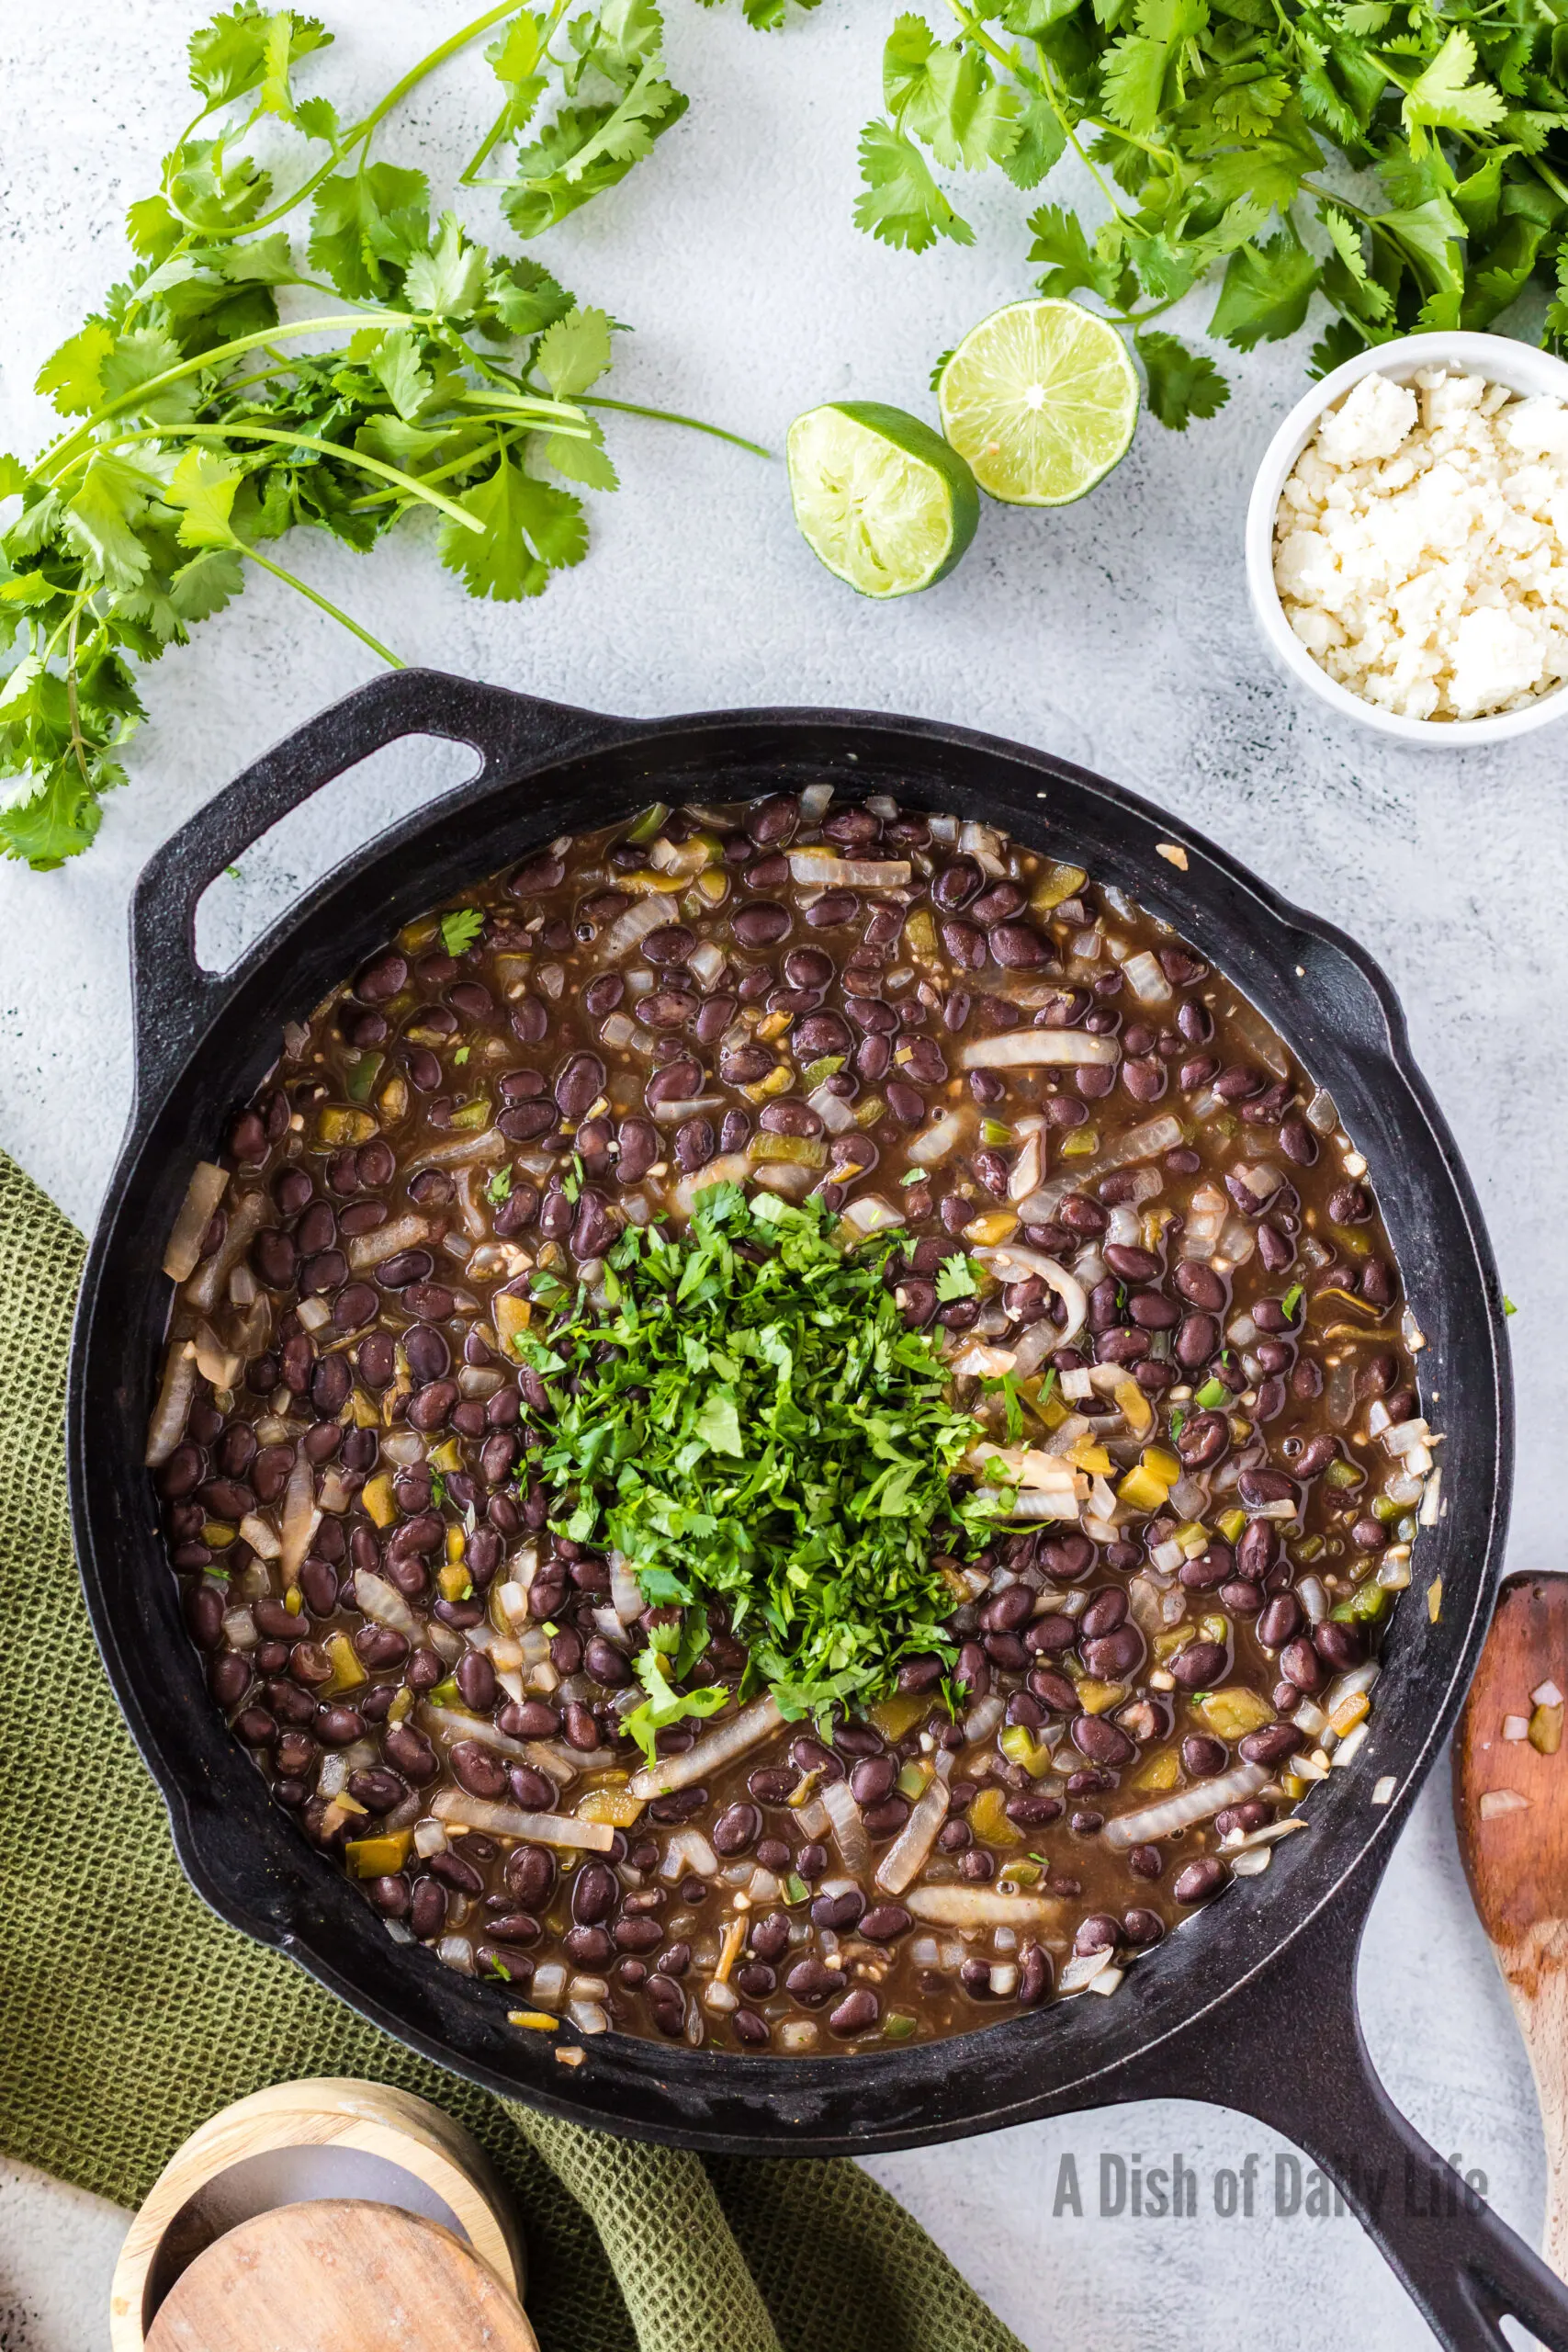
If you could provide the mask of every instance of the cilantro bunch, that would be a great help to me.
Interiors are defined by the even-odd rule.
[[[1318,294],[1335,314],[1311,353],[1317,374],[1393,336],[1427,329],[1488,329],[1534,282],[1551,292],[1541,339],[1557,347],[1568,335],[1568,29],[1555,0],[949,0],[957,28],[943,41],[920,15],[900,15],[885,47],[884,114],[862,133],[858,225],[889,244],[919,253],[943,238],[967,244],[974,235],[939,176],[998,168],[1022,191],[1034,191],[1069,149],[1091,173],[1106,208],[1098,221],[1047,202],[1028,216],[1042,293],[1091,297],[1123,331],[1143,364],[1153,413],[1173,429],[1218,413],[1229,392],[1219,368],[1155,322],[1204,278],[1222,274],[1210,332],[1242,351],[1296,333]]]
[[[325,96],[296,95],[295,72],[331,45],[319,19],[241,0],[190,39],[190,76],[201,106],[164,162],[159,190],[130,206],[126,228],[138,262],[37,379],[70,427],[31,465],[0,455],[0,501],[21,500],[0,540],[0,649],[16,656],[0,686],[0,851],[43,869],[81,853],[97,831],[101,793],[125,781],[119,749],[143,713],[133,673],[237,594],[249,564],[279,575],[395,666],[399,657],[265,550],[297,524],[320,528],[361,552],[412,511],[437,517],[439,557],[474,595],[505,602],[541,594],[551,572],[582,560],[588,533],[577,486],[613,492],[617,479],[592,408],[636,407],[590,393],[610,365],[612,321],[575,300],[538,261],[490,253],[450,211],[433,220],[425,175],[371,156],[380,126],[423,81],[487,30],[501,28],[486,52],[504,100],[460,184],[494,186],[513,229],[531,238],[618,182],[686,109],[664,72],[661,19],[653,0],[605,0],[568,19],[566,0],[535,10],[494,6],[438,45],[357,121],[344,123]],[[284,320],[277,298],[286,288],[313,299]],[[260,148],[293,175],[281,196]],[[482,179],[484,165],[504,156],[508,171]]]
[[[615,1304],[599,1316],[577,1295],[539,1338],[520,1337],[518,1351],[544,1379],[549,1401],[536,1471],[564,1499],[558,1532],[625,1554],[650,1606],[682,1611],[653,1646],[675,1653],[678,1680],[706,1643],[705,1604],[722,1600],[751,1665],[790,1716],[886,1691],[901,1660],[918,1654],[955,1655],[944,1625],[955,1600],[935,1555],[986,1540],[1013,1496],[994,1487],[982,1498],[951,1484],[977,1431],[949,1400],[947,1371],[931,1341],[906,1328],[882,1272],[896,1241],[884,1238],[846,1254],[829,1236],[828,1212],[718,1183],[700,1193],[687,1232],[628,1228],[609,1255],[605,1282]],[[641,1678],[654,1713],[677,1700],[658,1660]]]

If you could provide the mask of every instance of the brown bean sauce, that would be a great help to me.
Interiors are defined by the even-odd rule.
[[[494,1983],[508,2010],[749,2051],[820,2051],[965,2031],[1125,1964],[1269,1849],[1240,1842],[1293,1809],[1368,1709],[1366,1666],[1408,1566],[1429,1451],[1394,1437],[1420,1414],[1396,1269],[1360,1159],[1281,1040],[1204,959],[1113,889],[981,825],[811,794],[671,813],[551,844],[448,910],[411,924],[321,1007],[226,1135],[227,1187],[176,1301],[153,1459],[163,1524],[216,1699],[306,1838],[353,1871],[390,1930]],[[611,1563],[550,1532],[557,1501],[532,1471],[546,1396],[506,1344],[541,1270],[594,1288],[623,1224],[685,1216],[694,1183],[716,1175],[827,1200],[847,1233],[902,1223],[888,1276],[899,1311],[946,1351],[958,1400],[1007,1453],[1004,1403],[982,1383],[1010,1368],[1025,1408],[1012,1469],[1072,1485],[1067,1507],[948,1566],[955,1667],[917,1661],[865,1715],[786,1724],[694,1781],[640,1803],[629,1783],[643,1760],[620,1728],[646,1625],[617,1614]],[[908,1883],[887,1859],[933,1781],[947,1805],[931,1851]],[[747,1657],[719,1609],[696,1679],[738,1684]],[[733,1722],[739,1703],[658,1737],[669,1766]],[[1002,1247],[1021,1259],[978,1259],[976,1295],[939,1297],[943,1260]],[[1139,1836],[1118,1825],[1172,1799],[1176,1815]],[[519,1815],[569,1825],[517,1836]]]

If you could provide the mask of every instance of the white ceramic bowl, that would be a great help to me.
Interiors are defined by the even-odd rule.
[[[1454,330],[1408,336],[1369,350],[1329,373],[1303,397],[1276,432],[1258,469],[1247,511],[1245,537],[1247,579],[1254,612],[1269,649],[1290,675],[1339,715],[1404,742],[1438,751],[1488,745],[1527,733],[1568,713],[1568,686],[1559,686],[1523,707],[1488,717],[1450,721],[1410,718],[1369,702],[1332,678],[1308,652],[1285,616],[1273,577],[1273,532],[1282,488],[1324,412],[1338,403],[1361,377],[1378,371],[1402,382],[1436,365],[1458,368],[1525,394],[1546,394],[1568,401],[1568,362],[1510,337]]]

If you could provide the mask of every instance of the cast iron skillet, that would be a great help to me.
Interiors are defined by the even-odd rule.
[[[1165,2095],[1239,2108],[1283,2132],[1331,2173],[1448,2347],[1501,2346],[1504,2312],[1568,2352],[1568,2292],[1485,2207],[1467,2211],[1464,2189],[1390,2103],[1371,2068],[1356,2018],[1353,1973],[1362,1924],[1404,1816],[1457,1711],[1482,1640],[1504,1539],[1510,1470],[1510,1386],[1496,1274],[1472,1190],[1442,1119],[1408,1055],[1401,1010],[1381,969],[1343,934],[1282,901],[1226,854],[1126,792],[1050,756],[953,727],[865,714],[783,709],[623,721],[434,673],[404,672],[377,682],[311,720],[220,794],[150,861],[133,901],[136,1107],[88,1264],[75,1329],[69,1404],[71,1503],[86,1596],[111,1682],[168,1804],[179,1859],[205,1899],[234,1927],[289,1954],[368,2019],[472,2081],[590,2124],[709,2152],[858,2154],[939,2141],[1071,2109]],[[1233,1886],[1212,1912],[1138,1962],[1113,1999],[1077,1998],[961,2038],[874,2053],[758,2061],[608,2034],[568,2072],[544,2039],[508,2029],[503,1996],[389,1939],[369,1906],[278,1810],[208,1697],[158,1536],[142,1449],[170,1297],[160,1258],[192,1166],[276,1057],[282,1022],[299,1019],[399,924],[556,834],[604,823],[649,801],[739,797],[830,776],[846,800],[882,788],[910,803],[1001,821],[1021,838],[1081,860],[1168,920],[1253,999],[1334,1095],[1346,1125],[1368,1156],[1426,1346],[1418,1361],[1444,1442],[1446,1517],[1419,1544],[1419,1582],[1395,1614],[1371,1737],[1354,1771],[1335,1772],[1311,1803],[1311,1833],[1282,1844],[1268,1874]],[[474,777],[344,861],[222,978],[196,966],[193,909],[209,882],[265,831],[328,780],[394,739],[419,732],[470,743],[483,757]],[[1430,1624],[1423,1589],[1441,1575],[1441,1614]],[[1386,1808],[1369,1803],[1382,1775],[1396,1782]],[[1160,842],[1186,850],[1186,870],[1156,853]],[[1451,2194],[1406,2196],[1432,2177]]]

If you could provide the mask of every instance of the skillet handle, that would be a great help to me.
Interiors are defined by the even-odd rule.
[[[203,807],[152,855],[139,879],[131,907],[130,937],[138,1080],[150,1095],[159,1091],[226,1000],[232,981],[203,971],[194,951],[197,904],[213,878],[272,826],[339,775],[399,738],[422,733],[471,744],[482,756],[480,774],[458,790],[473,791],[502,772],[521,775],[566,751],[618,734],[621,724],[573,707],[433,671],[407,669],[381,675],[320,713],[266,753]]]
[[[1445,2352],[1511,2352],[1499,2321],[1509,2314],[1555,2352],[1568,2352],[1568,2289],[1420,2135],[1389,2098],[1367,2049],[1356,2004],[1356,1959],[1364,1920],[1340,1905],[1300,1938],[1278,1964],[1223,2006],[1226,2040],[1224,2055],[1203,2063],[1201,2087],[1189,2073],[1186,2094],[1240,2107],[1295,2142],[1332,2180],[1418,2306]]]

